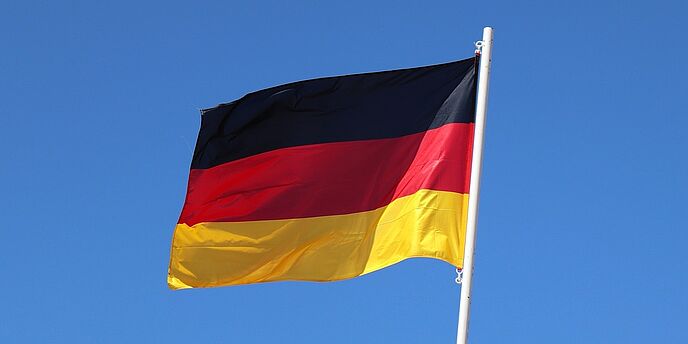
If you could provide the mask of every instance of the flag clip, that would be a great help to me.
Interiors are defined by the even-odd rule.
[[[455,282],[458,284],[462,284],[463,276],[463,270],[461,269],[456,268],[457,277],[455,278]]]
[[[476,50],[475,49],[475,54],[480,54],[484,43],[482,40],[474,42],[474,43]]]

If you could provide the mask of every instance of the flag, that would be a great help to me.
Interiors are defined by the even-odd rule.
[[[477,59],[472,58],[433,66],[307,80],[283,85],[251,93],[233,102],[201,111],[201,126],[192,160],[185,203],[174,231],[168,277],[169,288],[213,287],[285,280],[332,281],[350,278],[374,271],[412,257],[428,257],[443,260],[457,267],[462,267],[475,113]]]

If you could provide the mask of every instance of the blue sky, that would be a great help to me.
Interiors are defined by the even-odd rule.
[[[334,283],[291,282],[175,292],[168,290],[165,281],[172,230],[182,205],[191,153],[200,120],[198,109],[233,100],[250,91],[282,83],[316,77],[426,65],[469,57],[486,24],[496,28],[471,324],[473,343],[688,343],[686,294],[688,157],[686,80],[688,76],[684,1],[652,1],[417,1],[164,2],[18,1],[0,4],[0,210],[3,220],[0,259],[0,341],[7,343],[187,343],[452,343],[455,335],[459,291],[451,265],[427,259],[411,260],[360,278]]]

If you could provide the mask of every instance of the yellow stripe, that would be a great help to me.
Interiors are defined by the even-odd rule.
[[[169,288],[214,287],[271,281],[290,280],[330,281],[351,278],[383,268],[411,257],[427,257],[440,259],[458,267],[462,267],[468,194],[429,190],[421,190],[412,195],[396,199],[387,206],[371,211],[342,215],[280,220],[241,222],[214,222],[200,223],[193,226],[178,223],[174,234],[168,280]]]

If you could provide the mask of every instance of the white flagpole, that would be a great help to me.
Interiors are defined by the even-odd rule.
[[[468,212],[465,245],[463,271],[461,286],[457,340],[457,344],[467,344],[470,307],[470,302],[472,282],[472,276],[474,267],[473,262],[476,237],[476,231],[479,195],[480,178],[481,174],[484,132],[487,108],[489,79],[493,38],[493,31],[491,27],[484,27],[481,49],[477,95],[475,127],[473,147]]]

